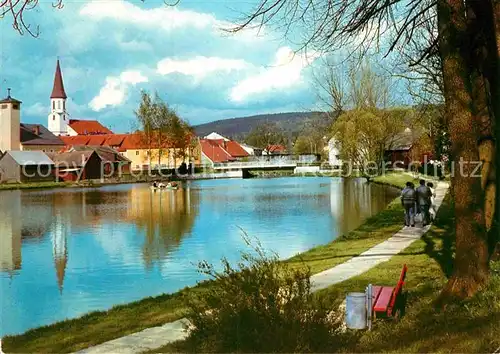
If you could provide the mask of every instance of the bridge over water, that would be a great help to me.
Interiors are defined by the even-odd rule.
[[[298,165],[298,161],[277,159],[268,161],[264,160],[260,160],[243,162],[217,163],[216,162],[213,166],[214,171],[222,172],[235,171],[241,171],[242,177],[246,178],[250,176],[249,170],[290,170],[294,171]]]

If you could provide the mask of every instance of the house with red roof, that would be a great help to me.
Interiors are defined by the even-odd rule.
[[[113,134],[113,132],[104,126],[96,120],[86,120],[70,119],[68,124],[67,131],[67,135],[71,136],[82,135],[96,135]]]
[[[200,156],[201,152],[199,147],[194,147],[182,152],[182,149],[174,146],[166,141],[161,144],[158,143],[158,139],[151,139],[149,144],[147,139],[142,133],[135,133],[131,134],[116,134],[94,135],[86,135],[68,136],[60,137],[66,146],[67,150],[77,147],[85,146],[92,147],[108,147],[114,149],[131,162],[131,170],[138,170],[152,168],[173,168],[178,167],[184,162],[190,162],[195,164],[199,164],[201,159]]]
[[[202,164],[209,165],[216,163],[224,163],[237,161],[250,156],[250,154],[237,142],[226,138],[214,132],[200,140]]]
[[[287,154],[287,150],[285,146],[281,145],[269,145],[264,149],[263,154],[266,155],[282,155]]]

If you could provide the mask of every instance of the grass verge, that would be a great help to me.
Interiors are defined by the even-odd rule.
[[[9,352],[73,352],[92,346],[151,327],[157,326],[183,317],[186,313],[185,300],[197,292],[204,291],[211,283],[204,283],[194,287],[184,289],[177,293],[148,298],[137,302],[115,307],[107,311],[99,311],[90,313],[79,318],[64,321],[31,330],[19,335],[2,338],[3,351]],[[339,264],[363,252],[386,239],[401,228],[403,211],[398,198],[389,205],[387,209],[370,218],[359,228],[326,245],[317,247],[290,259],[286,262],[298,263],[302,261],[311,267],[312,272],[316,273]],[[398,182],[387,179],[376,183],[382,183],[398,186]]]
[[[29,189],[35,189],[58,188],[62,188],[67,187],[72,185],[72,183],[60,182],[36,182],[31,183],[18,183],[0,184],[0,191],[3,190],[8,190]]]
[[[435,307],[434,302],[452,272],[454,241],[453,226],[453,210],[448,196],[441,207],[435,223],[426,235],[399,254],[389,260],[358,276],[321,291],[316,295],[326,300],[332,308],[338,308],[348,292],[363,291],[369,283],[380,285],[396,285],[403,264],[407,264],[409,268],[404,290],[408,293],[406,313],[399,322],[377,319],[371,332],[365,331],[353,337],[341,351],[348,353],[388,352],[395,353],[481,353],[494,352],[500,345],[499,327],[500,321],[500,262],[491,263],[492,273],[488,286],[471,299],[450,304],[443,310]],[[154,351],[155,352],[177,352],[184,351],[186,342],[176,342]],[[328,343],[325,343],[325,352],[328,352]]]

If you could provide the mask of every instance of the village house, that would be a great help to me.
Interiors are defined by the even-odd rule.
[[[229,139],[215,132],[213,132],[200,140],[201,149],[202,153],[201,162],[204,165],[212,165],[215,163],[224,163],[244,160],[252,155],[239,143]]]
[[[273,145],[268,145],[263,151],[263,155],[288,155],[287,152],[287,150],[285,146],[278,144],[271,144]]]
[[[89,150],[91,151],[75,151],[59,153],[49,153],[48,155],[54,162],[56,170],[57,181],[76,181],[90,179],[99,179],[102,177],[101,168],[101,163],[102,161],[99,155],[95,151]]]
[[[178,148],[174,148],[166,144],[160,148],[154,142],[147,144],[143,136],[139,133],[131,134],[112,134],[102,135],[70,136],[61,137],[67,149],[85,146],[90,147],[105,147],[112,148],[118,152],[129,161],[131,170],[164,169],[179,167],[183,162],[196,164],[200,164],[200,152],[198,147],[194,147],[185,151],[185,152]]]
[[[55,175],[54,162],[44,153],[40,151],[6,151],[0,158],[0,182],[5,183],[23,183],[32,182],[55,181]]]
[[[392,141],[388,142],[385,151],[385,162],[390,163],[392,168],[403,168],[407,169],[411,163],[416,167],[423,162],[426,158],[429,160],[432,154],[431,153],[432,148],[430,140],[428,136],[422,132],[408,128],[407,127],[404,131],[396,135]]]
[[[125,174],[130,172],[131,168],[131,161],[113,148],[108,146],[73,146],[67,150],[70,151],[95,151],[100,158],[103,167],[102,168],[105,177],[118,177],[121,173]]]

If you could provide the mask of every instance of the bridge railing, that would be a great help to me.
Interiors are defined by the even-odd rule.
[[[269,167],[292,166],[297,166],[298,161],[290,160],[272,160],[268,161],[262,160],[255,161],[236,162],[222,163],[214,163],[213,166],[214,169],[226,169],[233,168],[235,169],[253,167]]]

